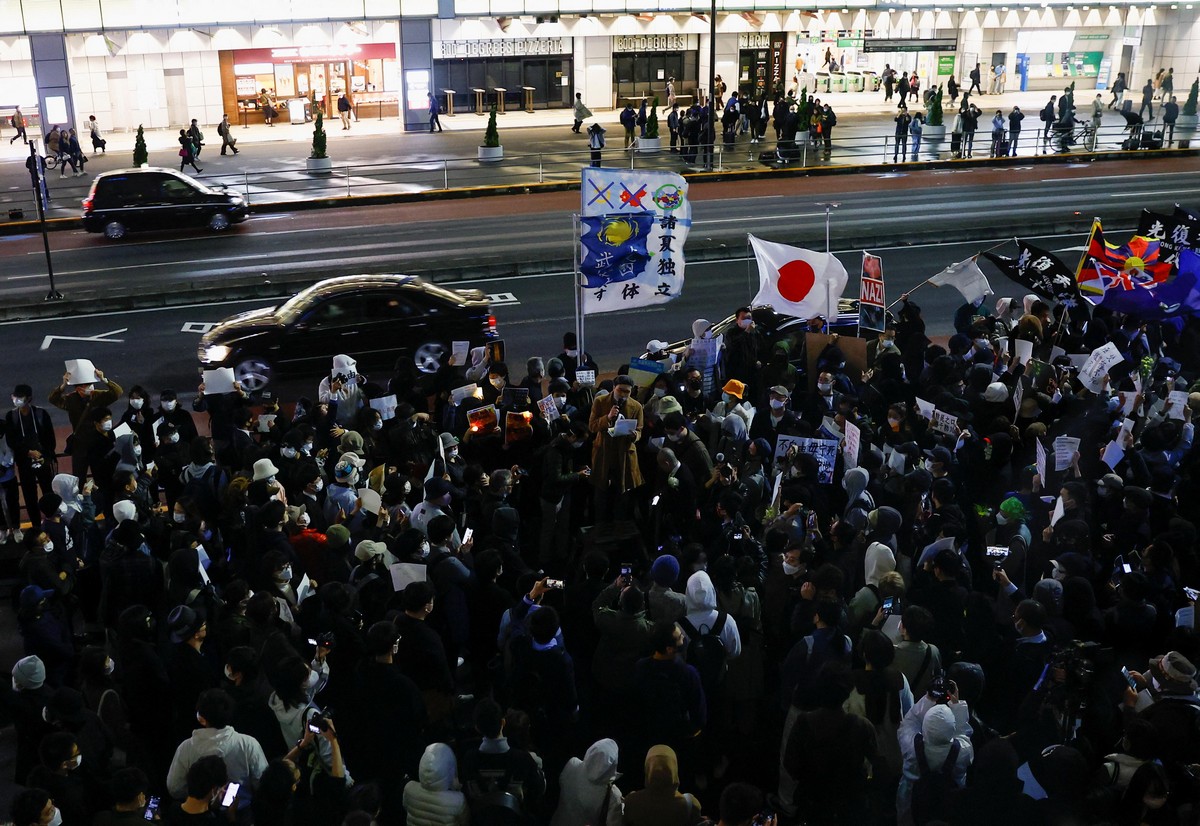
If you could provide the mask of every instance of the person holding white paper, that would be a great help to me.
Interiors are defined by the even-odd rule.
[[[61,384],[50,392],[48,399],[51,404],[67,413],[73,432],[71,455],[73,473],[82,480],[88,468],[86,456],[92,439],[93,425],[91,414],[98,409],[104,409],[115,403],[123,393],[121,386],[107,379],[103,371],[95,368],[91,361],[84,359],[66,361],[66,370]]]
[[[636,444],[640,438],[643,425],[643,410],[641,404],[632,398],[633,382],[628,376],[617,376],[611,393],[596,399],[593,405],[590,418],[590,430],[595,436],[592,459],[592,480],[595,500],[594,517],[597,524],[615,518],[628,518],[632,511],[631,491],[644,483],[638,460]],[[622,426],[633,431],[617,432],[615,428],[619,419],[633,420],[635,424]]]
[[[351,427],[356,420],[359,408],[366,404],[361,388],[366,378],[357,373],[357,361],[348,355],[340,354],[333,357],[330,374],[321,380],[318,390],[318,401],[329,405],[330,417],[344,427]]]

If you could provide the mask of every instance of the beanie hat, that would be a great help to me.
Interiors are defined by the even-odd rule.
[[[1009,394],[1007,386],[1001,382],[991,382],[986,388],[983,394],[983,399],[987,402],[1002,402],[1007,400]]]
[[[46,678],[46,669],[40,658],[34,654],[18,660],[12,669],[13,686],[18,690],[34,690],[42,687]]]
[[[327,546],[332,549],[339,549],[349,544],[351,537],[349,530],[343,525],[338,524],[329,527],[326,533]]]
[[[651,567],[651,578],[658,585],[662,587],[669,587],[675,584],[678,580],[680,572],[679,560],[675,556],[668,554],[663,554],[655,559]]]
[[[137,514],[136,505],[130,500],[121,500],[113,505],[113,512],[116,523],[119,524],[128,520],[136,520]]]
[[[1027,517],[1027,512],[1022,502],[1017,497],[1008,497],[1000,504],[1000,512],[1004,514],[1007,519],[1014,521],[1024,521]]]

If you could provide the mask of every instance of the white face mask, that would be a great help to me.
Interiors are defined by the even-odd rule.
[[[235,682],[234,673],[230,666],[226,665],[224,669],[224,674],[227,680],[231,682]]]
[[[47,826],[61,826],[63,819],[61,811],[56,807],[50,821]]]
[[[106,432],[110,432],[113,428],[113,424],[111,419],[107,419],[102,423],[101,427],[102,431]]]
[[[296,520],[296,524],[302,528],[309,526],[311,520],[307,513],[303,513],[298,516]]]
[[[167,441],[170,444],[175,444],[179,442],[180,436],[178,432],[171,434]]]
[[[817,387],[820,393],[824,395],[829,393],[832,389],[832,383],[817,382]]]
[[[139,398],[135,398],[130,400],[130,407],[135,410],[141,410],[144,404],[144,400]]]
[[[298,451],[292,447],[283,447],[281,450],[281,455],[286,458],[290,459],[294,459],[298,455]]]
[[[753,322],[751,318],[744,318],[737,322],[738,327],[744,330],[749,329]]]
[[[162,410],[165,412],[172,412],[176,408],[177,404],[177,400],[165,400],[161,402]]]
[[[318,477],[314,484],[314,488],[315,492],[319,492],[323,489],[324,485],[323,478]]]
[[[51,540],[43,544],[43,549],[45,553],[49,553],[53,552],[54,548],[54,544]]]
[[[1007,525],[1009,521],[1008,517],[1002,512],[997,512],[996,516],[996,520],[998,525]]]
[[[770,399],[770,407],[774,410],[783,410],[786,404],[784,400],[776,399]]]
[[[186,513],[175,512],[173,515],[173,521],[178,524],[185,522],[186,518]]]
[[[784,560],[782,567],[785,574],[789,576],[795,575],[801,571],[801,566],[792,565]]]
[[[292,567],[289,565],[283,568],[276,578],[283,582],[288,582],[292,579],[293,573]]]
[[[312,442],[309,442],[302,446],[302,452],[309,455],[312,451],[314,446]]]
[[[115,669],[115,662],[111,658],[106,660],[104,671],[105,674],[110,676],[114,673]]]
[[[576,358],[578,355],[578,349],[565,349],[564,351],[567,356],[571,358]]]
[[[492,386],[497,390],[501,390],[505,387],[506,381],[503,377],[498,377],[496,378],[490,378],[489,381]]]
[[[383,423],[381,420],[373,422],[372,429],[375,431],[381,431],[383,427]]]
[[[69,511],[69,508],[65,502],[59,505],[58,514],[61,516],[66,516]]]
[[[91,395],[94,391],[94,385],[92,384],[80,387],[84,395]]]
[[[669,440],[673,442],[677,442],[681,441],[684,437],[684,432],[680,431],[675,433],[668,433],[667,436]]]
[[[663,398],[666,394],[666,388],[654,388],[653,395],[657,398]]]
[[[133,445],[133,452],[134,456],[141,456],[143,451],[142,445]]]
[[[560,409],[565,408],[567,400],[566,396],[559,395],[553,397],[554,402],[556,406]]]
[[[24,398],[12,397],[12,404],[14,409],[18,409],[23,408],[25,404]]]
[[[734,404],[738,401],[736,397],[729,393],[722,393],[722,400],[727,404]]]
[[[72,760],[66,762],[69,770],[77,769],[82,764],[83,758],[82,754],[80,754],[75,756]]]

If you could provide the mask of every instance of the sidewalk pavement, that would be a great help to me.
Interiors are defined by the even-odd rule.
[[[477,164],[476,153],[488,117],[470,113],[440,116],[444,133],[403,132],[397,118],[372,118],[367,104],[349,130],[343,130],[338,119],[325,120],[329,154],[335,165],[334,178],[314,179],[303,172],[313,133],[313,123],[242,126],[234,122],[231,134],[237,141],[238,155],[220,156],[221,140],[214,125],[202,126],[206,141],[198,163],[204,174],[186,170],[203,181],[246,191],[253,203],[297,201],[348,194],[369,195],[457,187],[572,179],[587,160],[587,136],[570,132],[573,117],[570,109],[511,111],[497,119],[506,160],[498,165]],[[833,134],[833,156],[825,160],[806,154],[807,164],[853,165],[889,163],[897,98],[885,103],[882,91],[817,96],[839,115]],[[49,170],[50,217],[76,217],[93,175],[132,164],[133,132],[107,133],[107,152],[90,155],[85,176],[64,178]],[[1010,92],[972,97],[982,111],[975,156],[987,156],[991,117],[998,108],[1006,115],[1017,104],[1026,114],[1026,137],[1019,155],[1039,154],[1039,111],[1050,97],[1050,92]],[[13,207],[25,210],[25,220],[37,216],[25,163],[29,148],[0,140],[0,221]],[[621,151],[623,131],[617,121],[619,110],[601,110],[587,123],[600,122],[608,131],[604,162],[670,169],[684,168],[678,156],[667,153],[666,113],[659,109],[660,132],[664,148],[660,155],[631,158]],[[151,165],[174,167],[178,162],[178,129],[145,132]],[[760,168],[758,153],[775,148],[772,128],[764,144],[752,144],[742,135],[735,150],[720,155],[722,168]],[[1102,129],[1102,148],[1116,148],[1124,119],[1106,109]],[[1082,92],[1076,106],[1081,115],[1090,111],[1091,92]],[[956,106],[944,101],[946,127],[952,122]],[[910,113],[924,110],[910,99]],[[948,137],[941,156],[949,157]]]

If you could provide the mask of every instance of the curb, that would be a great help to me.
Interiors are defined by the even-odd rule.
[[[1159,158],[1183,158],[1200,156],[1200,148],[1056,154],[1009,158],[952,159],[916,162],[803,167],[770,167],[717,171],[686,171],[679,173],[690,182],[718,182],[761,179],[771,177],[823,177],[883,172],[1039,165],[1058,165],[1064,163],[1089,163],[1150,157]],[[311,210],[410,203],[520,194],[576,191],[580,187],[577,182],[530,183],[493,185],[390,194],[318,198],[302,201],[249,205],[250,214],[270,214]],[[41,223],[35,220],[0,223],[0,236],[41,232]],[[47,231],[82,230],[82,218],[52,218],[45,221]]]

